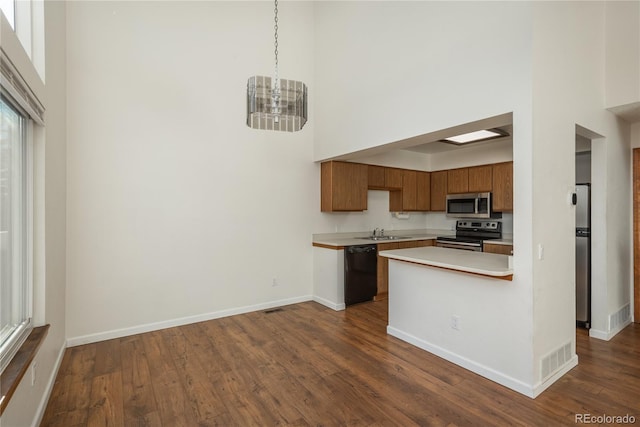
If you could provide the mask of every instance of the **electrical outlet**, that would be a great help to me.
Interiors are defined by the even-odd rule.
[[[277,278],[274,277],[272,280],[272,287],[274,287],[278,286],[278,283]]]
[[[451,328],[455,330],[460,330],[460,317],[457,315],[453,315],[451,318]]]

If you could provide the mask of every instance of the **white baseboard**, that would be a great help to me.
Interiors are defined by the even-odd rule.
[[[337,304],[324,298],[319,297],[317,296],[313,296],[313,301],[317,302],[323,305],[336,311],[340,311],[344,310],[346,306],[344,303],[340,304]]]
[[[522,394],[532,398],[535,397],[534,392],[535,391],[533,386],[516,379],[464,357],[414,336],[387,325],[387,333],[391,335],[438,356],[457,365]]]
[[[574,354],[572,358],[570,359],[552,375],[548,379],[542,383],[538,383],[533,389],[533,398],[536,398],[538,396],[560,378],[576,366],[578,365],[578,356]]]
[[[40,425],[43,417],[51,394],[54,386],[55,382],[66,348],[67,348],[66,343],[63,343],[58,353],[55,363],[54,368],[49,377],[47,385],[46,383],[45,391],[39,404],[35,415],[34,420],[32,427],[36,427]]]
[[[616,335],[629,325],[632,323],[632,319],[630,318],[623,323],[622,323],[615,328],[610,331],[605,331],[597,330],[593,328],[589,329],[589,336],[598,339],[608,341],[612,339]]]
[[[173,327],[241,314],[284,306],[292,304],[314,300],[312,295],[304,296],[274,301],[264,303],[197,315],[146,324],[76,337],[68,338],[66,346],[71,347],[118,338]]]

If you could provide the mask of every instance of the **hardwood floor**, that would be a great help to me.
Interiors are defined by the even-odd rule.
[[[335,312],[313,302],[297,304],[266,312],[251,313],[67,349],[41,426],[167,426],[380,425],[540,425],[575,425],[575,414],[610,415],[632,415],[640,423],[640,325],[631,325],[609,342],[590,339],[584,331],[578,331],[577,345],[580,364],[536,399],[532,400],[386,334],[386,300],[353,306],[342,312]]]

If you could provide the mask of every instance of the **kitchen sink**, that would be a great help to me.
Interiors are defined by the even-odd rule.
[[[413,237],[409,236],[368,236],[366,237],[361,237],[358,239],[377,241],[383,241],[396,240],[409,239]]]

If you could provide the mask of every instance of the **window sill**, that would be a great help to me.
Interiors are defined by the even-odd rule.
[[[3,413],[17,387],[27,371],[37,352],[46,337],[50,325],[43,326],[34,328],[13,358],[2,373],[0,377],[0,416]]]

